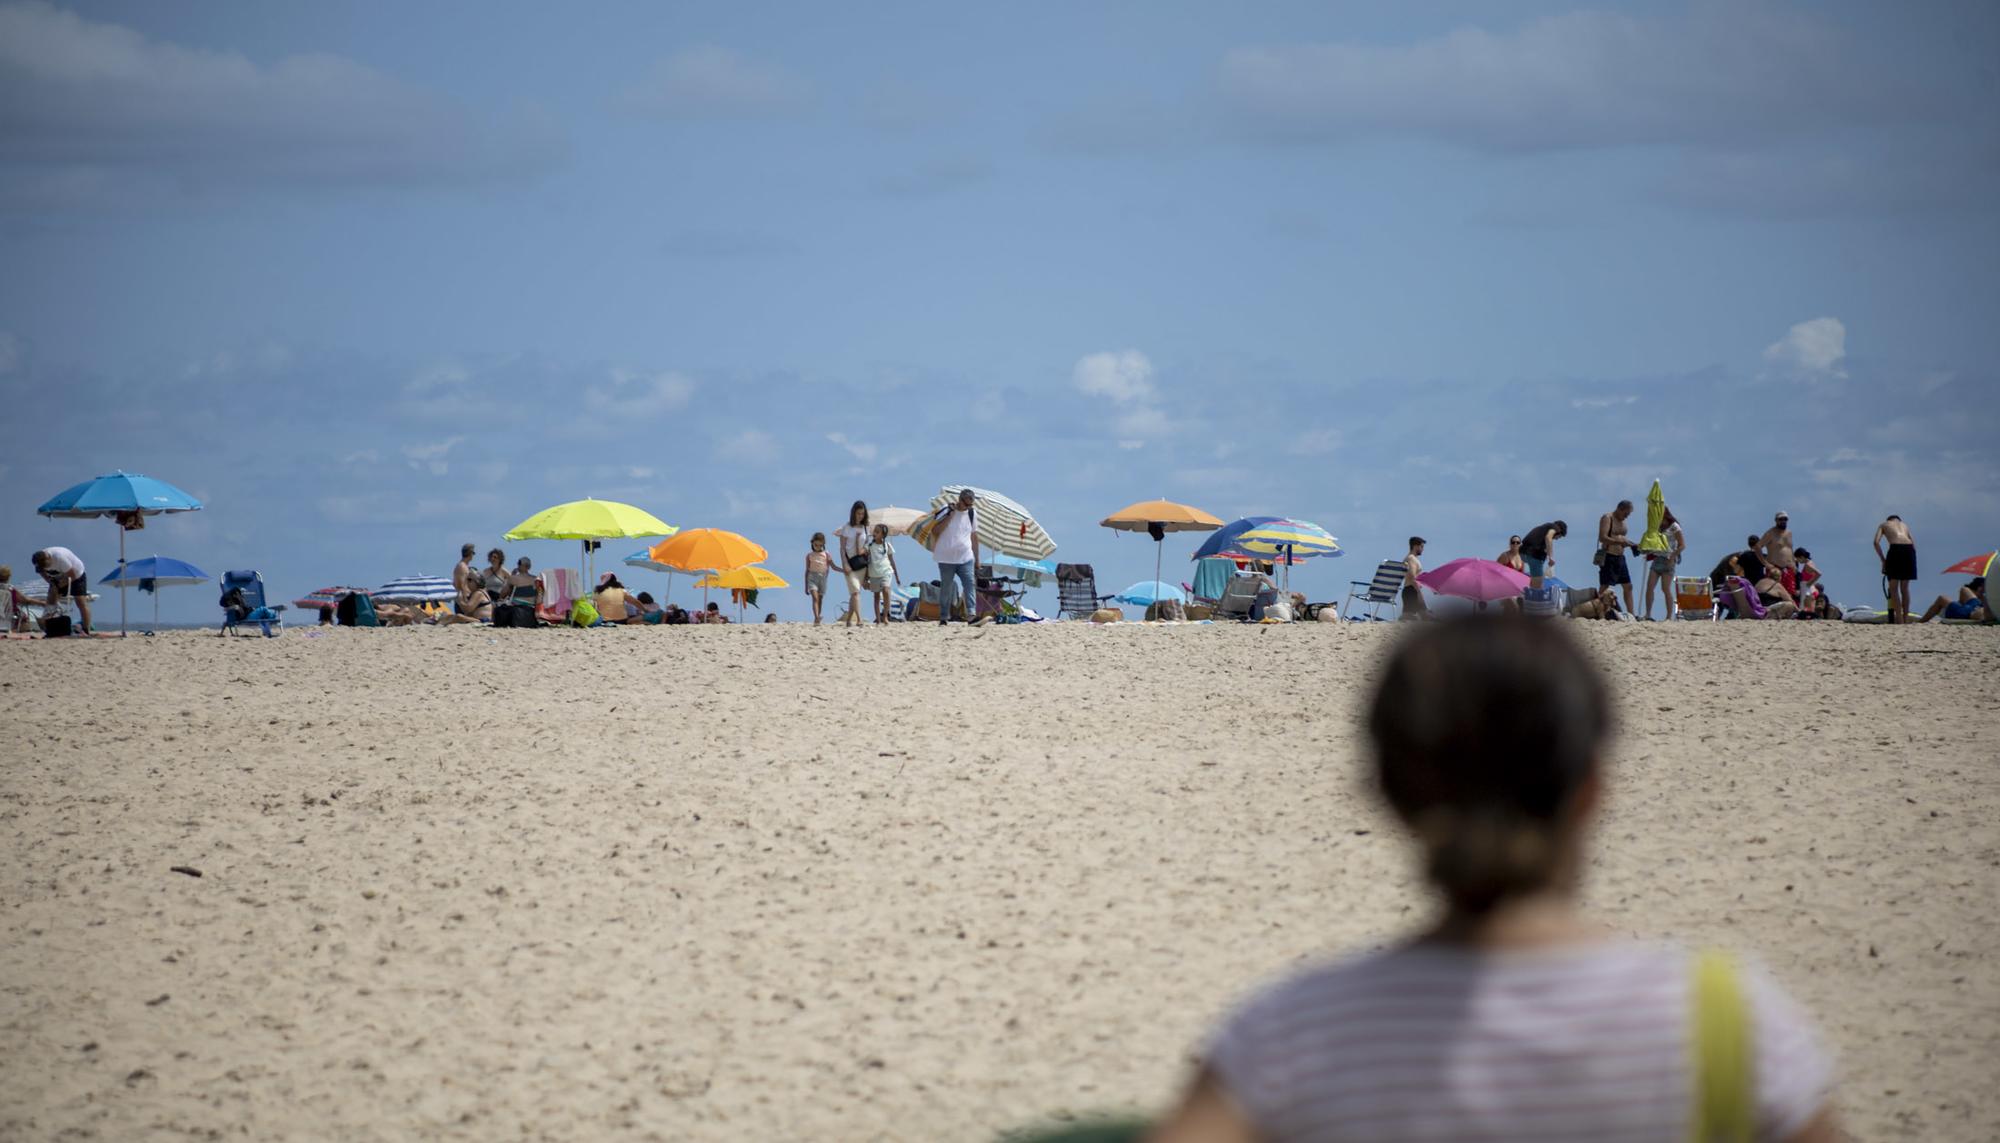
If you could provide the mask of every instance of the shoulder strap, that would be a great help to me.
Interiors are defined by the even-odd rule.
[[[1754,1133],[1754,1066],[1751,1021],[1736,962],[1725,952],[1704,949],[1695,960],[1690,990],[1691,1004],[1690,1069],[1694,1082],[1694,1104],[1689,1138],[1696,1143],[1749,1143]]]

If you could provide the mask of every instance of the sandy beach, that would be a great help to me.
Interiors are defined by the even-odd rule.
[[[0,644],[0,718],[9,728],[0,799],[0,1139],[982,1139],[1053,1113],[1159,1107],[1178,1086],[1204,1027],[1248,987],[1308,956],[1387,942],[1419,918],[1407,850],[1361,783],[1355,709],[1394,627],[1069,625],[1033,629],[748,627],[563,631],[289,629],[276,640],[175,633],[144,640]],[[2000,648],[1991,629],[1859,628],[1837,624],[1577,625],[1615,683],[1623,725],[1588,900],[1600,916],[1629,933],[1754,951],[1811,1010],[1840,1058],[1842,1115],[1858,1139],[2000,1139],[2000,704]]]

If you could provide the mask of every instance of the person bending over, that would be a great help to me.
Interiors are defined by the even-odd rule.
[[[1155,1143],[1285,1143],[1308,1140],[1625,1139],[1749,1138],[1817,1143],[1838,1138],[1829,1105],[1832,1065],[1805,1013],[1765,972],[1753,966],[1656,942],[1628,939],[1586,917],[1577,901],[1594,823],[1606,796],[1611,707],[1604,675],[1560,625],[1509,617],[1476,616],[1422,627],[1398,642],[1376,687],[1366,724],[1377,788],[1410,833],[1441,907],[1424,929],[1387,947],[1310,967],[1255,993],[1226,1018],[1200,1051],[1198,1072],[1178,1107],[1150,1136]],[[1695,1049],[1697,1030],[1732,1026],[1742,1055]],[[1744,1097],[1704,1114],[1696,1098],[1734,1081]]]

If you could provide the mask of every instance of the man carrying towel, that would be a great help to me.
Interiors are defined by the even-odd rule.
[[[50,547],[35,552],[32,558],[33,566],[48,584],[46,614],[52,616],[62,612],[61,599],[66,596],[74,600],[80,614],[81,634],[92,634],[92,620],[87,599],[88,579],[84,562],[66,547]]]
[[[937,515],[937,537],[933,550],[939,571],[940,626],[948,624],[952,615],[956,595],[961,587],[970,617],[976,612],[976,600],[974,570],[978,561],[979,540],[976,533],[975,498],[971,488],[961,490],[955,503],[944,508]]]

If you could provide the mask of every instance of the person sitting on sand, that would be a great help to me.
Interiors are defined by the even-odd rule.
[[[507,603],[516,609],[516,624],[531,626],[541,602],[542,592],[540,581],[532,572],[531,558],[523,556],[519,558],[507,582]]]
[[[1976,577],[1960,588],[1955,599],[1949,599],[1943,595],[1939,595],[1918,621],[1926,623],[1942,615],[1943,619],[1982,621],[1989,619],[1990,615],[1984,603],[1986,584],[1985,577]]]
[[[602,622],[615,625],[641,622],[631,608],[629,594],[614,573],[606,572],[600,577],[599,586],[592,601]]]
[[[485,589],[478,574],[466,576],[465,582],[455,600],[455,611],[438,616],[437,622],[447,625],[491,621],[493,605],[492,598]]]
[[[663,608],[662,624],[667,625],[685,625],[691,622],[690,614],[678,604],[669,602]]]
[[[635,597],[634,610],[638,622],[650,625],[658,625],[664,621],[664,611],[649,592],[642,591]]]
[[[487,565],[476,573],[477,580],[487,593],[490,599],[496,603],[506,598],[509,593],[509,575],[506,568],[504,552],[500,548],[489,549],[487,556]]]
[[[26,608],[26,599],[12,583],[12,567],[0,564],[0,602],[5,604],[4,614],[6,621],[0,629],[8,633],[29,631],[30,621]]]
[[[1225,1018],[1200,1051],[1198,1071],[1178,1106],[1150,1137],[1156,1143],[1222,1143],[1330,1139],[1765,1139],[1812,1143],[1835,1140],[1832,1063],[1807,1015],[1766,972],[1754,964],[1624,935],[1587,917],[1578,901],[1596,819],[1607,798],[1612,707],[1604,673],[1560,626],[1514,618],[1474,617],[1424,626],[1398,642],[1377,684],[1366,722],[1377,789],[1410,833],[1442,906],[1427,927],[1387,947],[1308,967],[1254,993]],[[1700,1077],[1746,1094],[1718,1120],[1696,1120]],[[1742,1027],[1744,1040],[1705,1052],[1715,1025]]]
[[[730,622],[727,616],[722,613],[717,603],[710,601],[706,605],[703,611],[696,621],[707,624],[726,624]]]
[[[1898,515],[1891,514],[1879,525],[1871,543],[1881,563],[1883,578],[1888,581],[1889,620],[1892,624],[1910,621],[1910,583],[1918,577],[1915,546],[1910,531]]]
[[[763,621],[766,624],[774,624],[778,623],[778,619],[775,613],[767,613]]]

